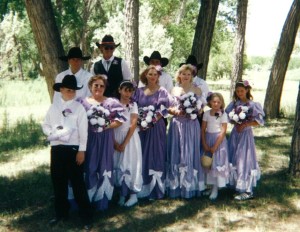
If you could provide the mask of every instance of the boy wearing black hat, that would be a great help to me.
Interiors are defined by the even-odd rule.
[[[101,43],[96,42],[97,47],[99,48],[102,54],[103,58],[99,61],[98,61],[92,66],[91,71],[94,74],[103,74],[107,76],[107,86],[104,93],[104,96],[109,97],[117,97],[117,94],[120,83],[124,80],[131,80],[131,73],[127,63],[124,59],[117,57],[113,56],[114,51],[121,43],[116,44],[112,36],[110,35],[105,35],[102,39]]]
[[[89,199],[83,177],[83,165],[85,157],[85,153],[87,140],[87,135],[88,125],[86,112],[84,108],[79,102],[75,101],[76,91],[82,89],[82,86],[77,85],[76,77],[73,75],[66,75],[63,79],[61,83],[56,83],[52,86],[54,90],[61,93],[61,98],[58,102],[54,102],[49,108],[42,126],[43,131],[51,145],[51,158],[50,169],[52,182],[54,191],[55,201],[54,205],[55,209],[56,217],[49,222],[50,225],[55,225],[60,221],[68,219],[69,204],[68,199],[68,181],[71,181],[75,199],[79,207],[79,213],[84,225],[85,229],[89,229],[92,217],[92,211]]]
[[[82,97],[83,98],[90,96],[90,91],[88,87],[88,82],[89,80],[93,75],[89,72],[83,69],[82,66],[83,62],[91,58],[90,56],[83,56],[81,49],[78,47],[73,47],[69,50],[68,55],[59,57],[62,61],[66,61],[69,65],[68,69],[60,73],[56,76],[55,82],[57,83],[61,83],[63,78],[67,75],[74,75],[78,84],[83,86],[83,88],[77,91],[76,92],[76,98]],[[53,98],[53,102],[55,102],[59,101],[61,97],[61,93],[59,92],[55,92]]]
[[[173,87],[173,80],[171,76],[172,75],[170,75],[162,69],[162,68],[166,66],[169,62],[168,58],[162,57],[161,58],[161,54],[157,51],[154,51],[151,55],[150,57],[146,56],[145,55],[143,59],[145,63],[145,64],[150,65],[159,66],[161,67],[161,71],[160,69],[161,74],[159,78],[159,85],[163,87],[170,93]],[[140,80],[138,88],[139,87],[144,87],[144,85]]]

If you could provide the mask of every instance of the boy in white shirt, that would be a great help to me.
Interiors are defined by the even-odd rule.
[[[68,219],[69,204],[68,199],[68,181],[71,181],[75,199],[79,207],[79,213],[84,225],[85,229],[89,229],[92,217],[92,210],[85,185],[83,175],[83,165],[85,157],[85,153],[87,140],[87,131],[88,125],[86,112],[84,108],[79,102],[75,101],[76,91],[82,88],[77,86],[76,76],[72,75],[66,75],[63,79],[61,83],[56,83],[52,86],[54,90],[61,93],[61,97],[59,101],[54,102],[50,107],[43,123],[42,128],[45,135],[47,135],[51,146],[51,161],[50,168],[52,181],[54,190],[55,202],[55,209],[56,217],[49,222],[50,225],[56,225],[59,221]]]

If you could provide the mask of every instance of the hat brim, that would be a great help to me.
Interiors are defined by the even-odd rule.
[[[81,87],[75,86],[77,87],[72,86],[68,86],[64,85],[61,83],[56,83],[53,85],[53,89],[58,92],[60,92],[60,88],[64,87],[69,89],[78,90],[84,87],[82,85]]]
[[[69,59],[74,58],[80,58],[82,60],[88,60],[92,57],[90,56],[76,57],[60,56],[62,57],[59,57],[60,60],[65,61],[67,62]]]
[[[160,59],[161,67],[165,67],[167,64],[168,66],[169,60],[166,58],[160,58],[159,61]],[[143,61],[144,59],[145,64],[150,65],[150,62],[151,58],[147,56],[144,56]]]
[[[96,42],[96,46],[99,48],[102,46],[114,46],[115,48],[119,46],[120,44],[121,43],[116,44],[112,43],[111,44],[107,43],[103,44],[102,42],[101,44],[98,42]]]

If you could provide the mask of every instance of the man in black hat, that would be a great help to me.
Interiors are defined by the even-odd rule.
[[[143,59],[145,63],[145,64],[149,65],[160,66],[161,68],[165,67],[168,63],[169,61],[167,58],[163,57],[161,57],[161,55],[158,51],[154,51],[151,55],[150,57],[146,56],[145,55]],[[167,89],[168,92],[170,93],[173,87],[173,80],[171,76],[172,75],[170,75],[162,69],[161,70],[161,74],[159,78],[159,85]],[[144,86],[142,82],[139,82],[139,87],[143,87]]]
[[[118,88],[120,84],[123,80],[131,80],[131,73],[127,63],[121,58],[113,56],[114,51],[121,43],[116,44],[112,36],[110,35],[105,35],[102,39],[101,43],[96,42],[97,47],[99,48],[102,54],[103,58],[95,63],[92,67],[91,72],[94,74],[103,74],[107,76],[107,86],[103,96],[110,97],[116,97]]]
[[[197,61],[196,57],[193,55],[189,55],[185,63],[182,63],[178,66],[181,66],[185,64],[189,64],[193,65],[195,69],[193,82],[196,86],[200,88],[202,92],[202,96],[205,100],[209,91],[210,92],[209,88],[205,80],[204,80],[198,76],[197,75],[199,70],[202,68],[203,64],[203,63],[198,64]]]
[[[56,76],[55,82],[57,83],[61,83],[63,78],[67,75],[74,75],[78,84],[79,85],[84,87],[76,92],[76,98],[82,97],[82,98],[86,97],[90,95],[90,91],[88,87],[88,82],[92,75],[91,73],[87,71],[82,68],[83,61],[90,59],[90,56],[83,56],[81,49],[78,47],[72,47],[69,51],[67,55],[68,56],[63,56],[59,57],[60,59],[69,63],[69,69],[66,70],[60,73]],[[61,93],[59,92],[54,92],[53,102],[55,102],[59,101],[61,97]]]

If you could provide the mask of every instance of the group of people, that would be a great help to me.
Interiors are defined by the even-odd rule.
[[[71,68],[57,75],[56,82],[53,87],[55,91],[53,102],[47,113],[42,128],[51,144],[51,175],[54,191],[56,217],[50,221],[51,226],[67,218],[72,201],[76,203],[86,229],[90,228],[93,210],[106,210],[115,190],[119,193],[119,205],[129,207],[135,205],[140,197],[152,200],[161,199],[166,196],[173,198],[189,198],[208,195],[211,200],[217,199],[219,189],[229,184],[237,190],[236,200],[245,200],[253,197],[253,189],[260,177],[260,171],[256,156],[252,126],[263,125],[264,113],[260,104],[252,101],[251,86],[247,81],[241,81],[236,83],[233,101],[226,107],[221,93],[211,93],[205,81],[196,75],[202,66],[191,54],[185,62],[180,64],[173,83],[173,78],[162,69],[168,64],[168,59],[161,56],[156,50],[149,57],[145,56],[144,61],[147,66],[140,76],[140,80],[137,87],[131,80],[130,70],[124,60],[113,55],[114,50],[118,46],[111,35],[105,35],[100,43],[96,43],[104,58],[92,65],[91,73],[82,69],[82,62],[90,57],[84,56],[78,47],[71,48],[66,56],[60,58],[68,62]],[[228,122],[233,122],[234,126],[227,143],[226,132]],[[203,156],[211,157],[211,164],[207,166],[200,164]]]

